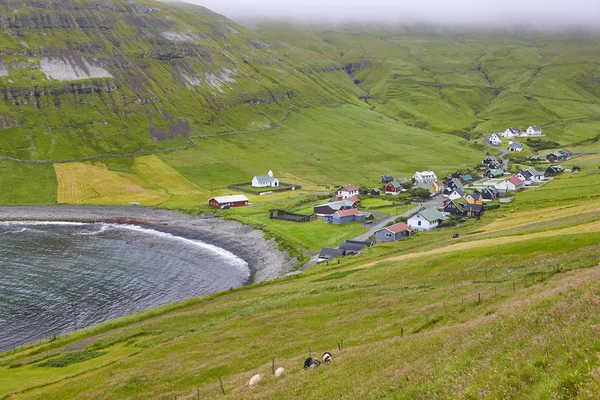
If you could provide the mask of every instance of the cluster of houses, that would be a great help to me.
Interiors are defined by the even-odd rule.
[[[432,196],[440,193],[444,190],[444,185],[438,178],[434,171],[426,171],[416,172],[411,179],[407,178],[395,178],[389,175],[382,175],[382,182],[384,185],[384,193],[386,194],[397,195],[411,188],[421,188],[429,191]]]
[[[495,133],[491,134],[488,140],[491,145],[498,146],[502,144],[502,138],[509,139],[508,151],[518,152],[523,151],[523,143],[514,141],[511,139],[518,138],[523,138],[538,137],[542,136],[542,128],[536,125],[532,125],[534,126],[530,126],[523,132],[517,128],[511,127],[507,129],[503,132]]]

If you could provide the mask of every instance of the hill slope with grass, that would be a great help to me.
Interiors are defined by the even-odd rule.
[[[600,342],[598,338],[600,303],[596,287],[600,276],[600,211],[596,190],[598,155],[589,155],[576,161],[585,167],[580,174],[563,174],[542,187],[518,194],[512,204],[488,211],[481,220],[469,220],[458,226],[421,233],[400,242],[377,245],[356,257],[344,258],[340,264],[316,266],[301,275],[166,306],[0,355],[0,398],[133,398],[214,398],[222,396],[220,379],[227,398],[244,399],[269,398],[425,398],[596,398],[600,392]],[[331,351],[335,362],[315,370],[302,370],[305,357]],[[263,382],[251,390],[244,385],[256,372],[264,375]],[[274,359],[275,367],[285,367],[286,375],[280,379],[270,375]],[[567,189],[577,193],[577,197],[564,197]]]

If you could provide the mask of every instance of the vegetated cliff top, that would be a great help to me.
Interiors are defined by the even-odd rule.
[[[142,148],[169,147],[187,140],[189,136],[210,134],[233,129],[242,129],[253,124],[267,124],[283,113],[292,103],[311,99],[328,103],[356,98],[357,89],[340,68],[332,69],[330,76],[321,83],[307,77],[312,68],[328,64],[330,60],[302,60],[285,55],[289,45],[278,40],[268,39],[202,7],[181,3],[166,4],[153,1],[95,0],[22,1],[10,0],[0,4],[0,127],[0,155],[29,159],[54,159],[88,156],[107,152],[126,153]],[[338,88],[334,96],[321,88],[330,84]]]

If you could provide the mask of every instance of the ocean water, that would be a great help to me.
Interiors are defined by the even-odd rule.
[[[107,320],[171,302],[192,298],[246,284],[251,276],[246,262],[226,250],[201,242],[133,225],[30,222],[32,223],[0,222],[0,351],[94,325]]]

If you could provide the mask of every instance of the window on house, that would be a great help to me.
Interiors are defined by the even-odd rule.
[[[422,225],[420,220],[419,222],[418,220],[418,226],[421,226]]]

